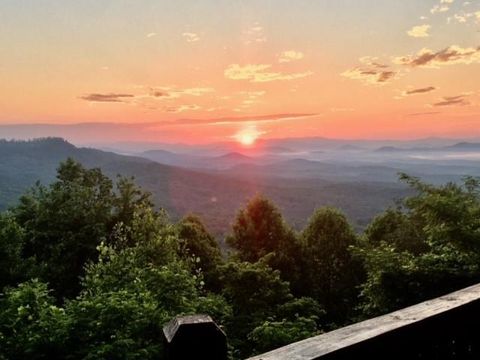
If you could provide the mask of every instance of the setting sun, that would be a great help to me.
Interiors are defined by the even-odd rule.
[[[233,137],[240,143],[245,146],[252,146],[262,133],[262,132],[258,131],[256,127],[255,126],[251,126],[246,128],[245,128],[236,133]]]

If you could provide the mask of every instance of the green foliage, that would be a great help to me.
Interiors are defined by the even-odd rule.
[[[319,321],[324,318],[325,312],[316,301],[310,298],[295,298],[277,307],[274,316],[269,318],[251,331],[248,336],[248,338],[252,344],[255,353],[261,353],[310,337],[314,336],[320,333]]]
[[[84,290],[78,299],[70,302],[68,307],[73,319],[73,336],[82,340],[84,344],[77,358],[148,359],[160,359],[162,352],[161,337],[163,325],[177,315],[184,314],[207,313],[221,323],[230,317],[230,309],[222,297],[211,295],[203,291],[201,276],[192,274],[189,264],[177,256],[178,239],[164,230],[151,234],[150,239],[144,239],[134,246],[118,249],[102,244],[98,247],[100,254],[98,262],[88,265],[83,284]],[[145,228],[150,228],[152,224],[145,224]]]
[[[300,293],[303,286],[301,269],[306,265],[303,262],[303,257],[301,245],[290,226],[284,220],[279,210],[274,203],[264,197],[258,195],[249,201],[245,209],[240,210],[232,227],[232,233],[227,239],[227,243],[237,250],[235,257],[242,261],[254,262],[261,261],[267,264],[272,268],[280,271],[280,275],[282,279],[289,282],[292,290],[295,294]]]
[[[261,325],[255,328],[251,333],[248,338],[254,345],[254,352],[261,353],[298,341],[318,334],[317,325],[315,319],[300,317],[294,320],[266,321]]]
[[[117,187],[116,196],[113,200],[113,205],[114,209],[113,220],[114,223],[121,223],[128,226],[133,222],[135,214],[138,214],[138,208],[153,208],[153,204],[151,200],[151,194],[144,191],[135,184],[133,178],[118,177],[116,186]]]
[[[205,227],[201,220],[197,216],[191,215],[187,215],[177,224],[180,247],[180,254],[182,258],[191,260],[196,272],[203,272],[206,288],[219,292],[221,286],[219,278],[219,267],[223,262],[222,255],[218,243]]]
[[[304,291],[304,295],[313,297],[326,309],[328,321],[338,324],[344,323],[350,318],[358,295],[357,287],[360,283],[362,272],[359,262],[354,259],[349,248],[357,242],[356,235],[343,214],[333,208],[323,208],[316,211],[310,219],[308,224],[301,234],[301,239],[303,247],[304,263],[302,282]]]
[[[267,319],[275,314],[276,307],[290,300],[292,296],[289,291],[288,283],[281,280],[279,272],[273,270],[263,263],[236,262],[232,261],[222,267],[222,272],[223,294],[227,300],[232,305],[233,311],[232,323],[227,326],[230,344],[236,349],[236,356],[241,357],[248,356],[251,352],[253,347],[252,343],[246,340],[249,333]]]
[[[20,203],[13,211],[18,222],[25,229],[25,256],[34,256],[38,262],[38,269],[41,279],[50,283],[59,298],[72,296],[79,291],[79,277],[83,272],[83,267],[86,262],[95,258],[97,245],[108,236],[108,225],[110,221],[112,204],[114,198],[112,192],[112,182],[97,169],[87,170],[73,160],[69,159],[58,168],[57,181],[48,188],[38,185],[20,199]]]
[[[36,280],[32,280],[13,288],[7,289],[5,293],[0,300],[0,358],[13,360],[18,359],[44,359],[65,358],[69,350],[67,341],[68,334],[69,319],[63,308],[57,307],[45,284]]]
[[[385,212],[375,217],[366,229],[364,235],[364,239],[369,242],[372,246],[378,246],[383,242],[394,246],[399,251],[407,251],[414,254],[418,254],[428,250],[425,241],[425,236],[421,219],[411,213],[407,213],[399,209],[387,209]]]
[[[480,182],[468,177],[463,184],[430,185],[405,175],[401,176],[415,192],[400,208],[387,210],[374,219],[360,238],[353,231],[345,216],[335,209],[323,208],[316,211],[301,234],[295,235],[271,200],[257,195],[238,214],[227,242],[237,251],[225,262],[217,243],[198,217],[189,215],[176,224],[170,222],[165,212],[154,210],[148,193],[141,191],[130,178],[119,178],[116,185],[98,169],[87,169],[73,160],[68,160],[58,168],[57,180],[47,187],[38,184],[21,198],[20,203],[9,212],[0,214],[0,295],[0,359],[162,359],[163,352],[161,338],[163,325],[177,315],[202,313],[210,315],[226,329],[234,358],[242,358],[296,341],[356,319],[355,308],[360,308],[365,316],[380,314],[454,290],[480,280]],[[30,279],[35,272],[40,280]]]
[[[222,267],[222,280],[224,284],[224,294],[234,306],[236,314],[245,315],[254,319],[269,314],[274,311],[274,307],[292,299],[289,289],[289,284],[281,279],[278,271],[273,270],[265,264],[261,262],[253,263],[231,261]]]
[[[141,206],[150,207],[149,196],[136,187],[130,179],[119,178],[117,195],[113,190],[113,182],[98,169],[85,169],[79,162],[69,159],[58,166],[57,181],[46,187],[38,184],[20,199],[20,203],[12,210],[17,223],[23,228],[25,242],[23,252],[25,257],[35,259],[37,263],[36,271],[42,280],[48,282],[54,290],[57,298],[71,298],[80,291],[79,278],[83,275],[85,263],[95,259],[97,255],[96,247],[103,241],[107,240],[115,226],[131,226],[135,209]],[[124,242],[130,242],[127,235]]]
[[[157,340],[161,337],[161,326],[167,319],[167,314],[163,313],[157,309],[158,304],[149,292],[135,293],[125,290],[98,293],[94,295],[84,295],[67,304],[67,313],[71,320],[69,336],[77,342],[71,354],[72,358],[83,359],[161,359],[161,342]]]
[[[292,231],[285,222],[280,212],[271,201],[259,195],[250,200],[245,209],[240,210],[232,227],[232,235],[227,238],[227,243],[237,250],[239,259],[243,261],[255,262],[268,254],[280,251],[290,242],[294,241],[294,236]]]
[[[284,323],[285,328],[280,331],[285,331],[276,341],[285,340],[287,337],[293,341],[298,339],[306,333],[310,335],[315,334],[317,330],[317,321],[322,311],[317,303],[312,299],[294,299],[289,289],[289,284],[281,279],[279,271],[271,269],[266,263],[261,261],[255,263],[231,261],[222,267],[223,294],[233,309],[233,317],[227,328],[230,342],[236,350],[236,356],[243,357],[250,355],[254,348],[271,350],[275,342],[268,339],[270,333],[264,321],[270,321]],[[301,324],[305,325],[304,319],[309,319],[307,328],[301,328]],[[312,330],[312,320],[315,325]],[[257,327],[261,328],[254,332]]]
[[[24,276],[24,271],[28,269],[27,264],[22,261],[22,254],[24,243],[24,231],[16,222],[11,213],[7,212],[0,214],[0,290],[7,285],[14,285],[20,281]]]
[[[390,210],[373,221],[367,230],[364,239],[355,251],[365,264],[367,278],[362,287],[363,309],[366,315],[374,315],[387,312],[449,292],[479,281],[480,277],[480,203],[479,193],[480,185],[477,179],[466,178],[463,184],[448,183],[442,186],[435,186],[423,183],[419,179],[403,175],[401,177],[416,191],[416,195],[406,199],[402,210]]]

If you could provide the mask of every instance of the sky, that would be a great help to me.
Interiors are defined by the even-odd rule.
[[[259,138],[310,137],[365,139],[480,136],[480,0],[174,0],[0,0],[0,124],[50,124],[107,123],[132,125],[131,136],[138,128],[151,141],[198,143],[234,140],[248,145]],[[114,135],[105,132],[104,137],[113,141]]]

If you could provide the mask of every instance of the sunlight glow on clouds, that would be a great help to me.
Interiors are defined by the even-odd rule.
[[[436,90],[436,87],[430,86],[429,87],[413,89],[404,91],[403,94],[405,96],[411,95],[415,95],[427,93]]]
[[[423,38],[428,37],[430,36],[429,31],[431,27],[430,25],[425,24],[423,25],[415,26],[407,32],[408,35],[412,37],[419,38]]]
[[[111,93],[105,94],[94,93],[86,95],[80,97],[80,99],[87,101],[94,102],[125,102],[129,99],[134,98],[134,95],[130,94],[123,94]]]
[[[441,13],[449,11],[450,9],[451,4],[453,4],[455,0],[440,0],[440,3],[434,6],[430,11],[433,14],[437,13]]]
[[[165,108],[166,111],[172,113],[180,113],[190,111],[194,111],[199,110],[202,108],[198,105],[194,104],[190,104],[188,105],[182,105],[169,107]]]
[[[156,98],[163,99],[177,99],[185,95],[198,97],[209,93],[213,93],[215,90],[212,88],[201,87],[180,89],[181,88],[167,87],[156,87],[150,89],[149,96]]]
[[[470,95],[466,94],[462,94],[462,95],[455,96],[451,96],[443,97],[441,101],[438,102],[433,104],[434,107],[453,106],[465,106],[470,105],[470,103],[466,98]]]
[[[359,80],[363,82],[367,85],[383,85],[396,77],[397,72],[389,69],[389,66],[378,62],[378,57],[372,57],[366,56],[359,59],[363,66],[357,67],[346,71],[340,74],[342,76],[351,79],[355,80]]]
[[[184,32],[182,35],[186,41],[191,43],[192,42],[196,42],[200,40],[200,38],[198,34],[191,32]]]
[[[279,63],[286,63],[294,61],[303,59],[304,58],[304,54],[301,52],[293,50],[289,50],[281,53],[279,57]]]
[[[313,72],[309,71],[298,73],[291,73],[273,72],[269,71],[273,65],[267,64],[249,64],[242,66],[238,64],[231,64],[224,70],[224,74],[227,79],[236,80],[248,80],[256,83],[276,81],[280,80],[283,81],[294,80],[307,77],[313,74]]]
[[[420,51],[415,55],[394,58],[394,62],[397,64],[405,65],[413,67],[423,67],[438,68],[445,65],[465,64],[480,63],[480,47],[474,48],[463,48],[457,45],[453,45],[437,52],[435,52],[429,49],[425,48]]]
[[[254,43],[264,43],[268,40],[267,39],[264,33],[264,28],[259,23],[255,23],[255,24],[246,30],[244,32],[244,41],[245,45],[248,45]]]
[[[411,86],[406,90],[401,92],[400,95],[394,97],[394,99],[398,100],[406,98],[406,97],[420,95],[426,94],[437,90],[437,88],[433,86],[424,87],[420,88],[415,88]]]

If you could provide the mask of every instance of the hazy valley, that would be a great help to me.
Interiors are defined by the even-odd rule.
[[[125,176],[134,176],[139,185],[152,192],[156,206],[165,208],[175,221],[187,213],[199,213],[213,233],[221,238],[227,231],[237,211],[256,193],[264,194],[277,203],[289,222],[299,230],[315,209],[324,206],[334,206],[345,212],[358,231],[363,229],[374,216],[409,193],[406,186],[398,181],[398,173],[404,172],[436,184],[460,180],[464,176],[480,176],[479,156],[480,147],[479,143],[450,140],[425,140],[421,142],[340,141],[325,139],[294,139],[262,141],[254,148],[243,147],[230,143],[192,146],[177,144],[137,144],[136,148],[152,146],[149,150],[132,151],[131,144],[100,145],[104,150],[75,146],[57,137],[27,142],[0,142],[0,207],[4,209],[13,204],[23,192],[37,181],[46,184],[53,181],[59,162],[71,157],[90,167],[99,167],[114,180],[118,173]]]

